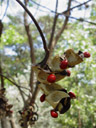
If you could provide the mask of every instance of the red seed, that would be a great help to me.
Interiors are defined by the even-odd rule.
[[[57,118],[58,117],[58,113],[56,111],[52,110],[51,111],[51,115],[53,118]]]
[[[62,69],[66,69],[68,65],[68,61],[66,59],[62,61],[61,60],[60,68]]]
[[[70,76],[71,75],[71,71],[69,70],[67,70],[67,76]]]
[[[53,74],[50,74],[47,79],[48,82],[53,83],[55,82],[56,78],[57,77]]]
[[[25,114],[24,110],[22,113],[23,114]]]
[[[85,58],[89,58],[91,56],[89,52],[85,52],[83,53]]]
[[[11,111],[10,109],[10,113],[13,113],[12,109]]]
[[[47,95],[43,94],[40,98],[40,101],[43,102],[45,101],[45,96]]]
[[[70,92],[68,93],[71,99],[75,99],[76,97],[76,95],[72,92]]]

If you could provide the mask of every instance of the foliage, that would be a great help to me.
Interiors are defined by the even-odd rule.
[[[1,43],[2,41],[4,45],[15,45],[19,43],[24,43],[25,40],[24,40],[23,36],[18,33],[15,29],[15,27],[10,25],[9,28],[10,29],[5,30],[3,36],[2,34]]]

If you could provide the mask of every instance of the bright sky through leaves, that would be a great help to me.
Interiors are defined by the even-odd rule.
[[[15,0],[14,2],[14,0],[10,0],[9,7],[7,13],[7,14],[14,15],[12,16],[17,15],[24,10],[22,8]],[[31,8],[30,9],[33,15],[35,15],[35,17],[37,17],[42,16],[47,14],[51,14],[49,11],[41,7],[38,8],[38,5],[33,4],[34,6]],[[88,8],[86,11],[85,9],[77,11],[77,9],[74,9],[74,11],[72,11],[71,16],[77,17],[78,18],[83,17],[81,18],[85,17],[89,17],[90,13],[90,9]],[[56,0],[50,0],[52,1],[48,0],[37,0],[36,2],[54,11],[55,9]],[[66,1],[64,0],[59,0],[58,11],[58,12],[62,12],[62,11],[66,10],[67,6],[67,0]],[[2,6],[0,8],[0,19],[1,19],[4,13],[6,7],[7,1],[7,0],[2,4]],[[74,1],[72,6],[75,6],[79,4],[80,3],[76,3]],[[4,22],[8,22],[8,19],[5,15]],[[86,1],[84,0],[78,0],[78,2],[82,3]],[[93,3],[91,2],[87,3],[89,4]],[[31,3],[32,3],[31,0],[29,0]],[[41,10],[43,11],[40,11]],[[44,11],[46,12],[43,12]]]

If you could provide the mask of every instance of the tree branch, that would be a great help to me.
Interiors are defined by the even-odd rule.
[[[73,10],[74,9],[86,4],[92,0],[89,0],[85,2],[73,7],[66,10],[60,13],[57,14],[59,15],[66,14],[68,12]]]
[[[53,50],[59,39],[61,35],[64,31],[68,22],[69,18],[69,16],[66,16],[65,20],[63,25],[59,31],[56,35],[51,44],[50,49],[50,55],[48,59],[48,63],[50,63],[50,61],[49,61]],[[70,9],[71,3],[73,1],[69,0],[68,6],[67,9],[68,11]],[[70,15],[70,10],[69,13],[68,15]]]
[[[1,76],[1,88],[4,88],[4,79],[3,79],[3,76]],[[0,74],[2,74],[2,67],[1,67],[1,62],[0,62]],[[1,61],[1,60],[0,60]]]
[[[36,5],[38,5],[38,6],[43,8],[51,12],[52,13],[54,13],[54,11],[45,6],[41,5],[41,4],[36,2],[32,0],[29,0]]]
[[[75,1],[76,2],[80,4],[73,7],[68,10],[64,11],[60,13],[56,12],[55,11],[50,9],[47,7],[35,2],[32,0],[31,0],[33,3],[45,9],[50,11],[52,13],[57,13],[59,15],[66,14],[67,12],[79,7],[86,4],[91,1],[93,0],[89,0],[83,3],[82,3]],[[73,2],[74,2],[74,1],[73,0]]]
[[[82,18],[78,18],[69,16],[69,18],[77,20],[81,22],[84,22],[89,23],[93,25],[96,25],[96,23],[89,21],[86,20]]]
[[[56,41],[56,43],[65,29],[68,21],[69,20],[69,16],[67,16],[66,16],[63,26],[61,27],[61,31],[60,29],[55,38]],[[70,0],[69,1],[68,5],[67,10],[70,10],[71,3],[73,1]],[[68,15],[70,15],[70,11],[69,11]]]
[[[3,24],[1,20],[0,21],[0,40],[1,42],[1,37],[3,30]],[[4,80],[2,76],[0,77],[1,81],[1,88],[4,88]],[[1,56],[0,59],[0,72],[2,75],[2,67]]]
[[[48,8],[46,6],[43,6],[35,2],[34,3],[40,6],[43,8],[47,9],[48,10],[51,12],[50,12],[55,14],[56,12]],[[83,19],[83,22],[89,23],[90,24],[96,25],[95,23],[91,21],[88,21]],[[77,5],[77,6],[72,7],[71,9],[73,10],[74,9],[77,8],[77,6],[79,6],[79,7],[85,4],[85,2],[84,3],[82,3],[82,5]],[[73,19],[79,20],[80,22],[81,18],[77,19],[73,17],[69,17],[69,18],[73,18]],[[58,16],[60,14],[60,15],[63,15],[62,13],[57,13]],[[39,11],[46,12],[42,10],[40,8]],[[90,1],[86,1],[87,3],[90,2],[91,0]],[[67,16],[67,14],[64,14],[65,16]],[[78,2],[79,4],[80,2]],[[67,12],[67,9],[66,12]],[[33,1],[31,0],[33,2]],[[75,2],[73,1],[73,2]],[[72,8],[74,8],[72,9]],[[69,15],[68,15],[69,16]],[[79,19],[80,19],[80,20]]]
[[[39,25],[34,17],[31,13],[24,5],[20,0],[16,0],[23,8],[31,18],[33,21],[39,32],[43,42],[43,46],[45,50],[46,53],[49,53],[49,51],[47,47],[46,41],[42,31]]]
[[[3,20],[6,15],[9,5],[9,0],[7,0],[7,3],[5,11],[1,19],[3,22]]]
[[[56,26],[58,16],[57,13],[58,4],[58,0],[56,0],[56,4],[55,11],[56,12],[55,15],[54,19],[53,24],[51,35],[49,42],[48,48],[50,49],[51,47],[54,35]]]
[[[30,31],[30,26],[28,24],[27,17],[27,13],[28,12],[24,11],[24,24],[27,35],[28,39],[28,41],[30,49],[30,53],[31,65],[34,64],[32,63],[36,63],[35,62],[34,50],[32,37]],[[31,93],[33,93],[33,87],[34,73],[32,67],[32,66],[31,67],[30,74],[30,79],[29,84],[31,89]],[[27,7],[28,0],[24,0],[25,4],[26,9]]]
[[[15,123],[13,119],[14,118],[10,118],[9,120],[11,127],[12,128],[16,128]]]
[[[32,96],[31,102],[32,104],[35,103],[36,98],[39,90],[38,84],[40,83],[38,81],[36,84],[35,90]]]
[[[2,21],[0,20],[0,38],[1,38],[2,32],[3,31],[3,24]],[[1,40],[1,39],[0,39]]]
[[[23,94],[21,93],[24,93],[26,95],[24,91],[21,90],[21,88],[23,88],[29,91],[30,91],[28,88],[20,86],[18,84],[11,80],[7,77],[0,73],[0,77],[1,76],[5,78],[17,87],[23,100],[23,101],[25,105],[25,99]]]
[[[20,86],[16,83],[8,78],[8,77],[3,75],[3,74],[0,73],[0,77],[1,76],[5,78],[17,87],[23,88],[29,91],[31,90],[25,87],[21,86]]]

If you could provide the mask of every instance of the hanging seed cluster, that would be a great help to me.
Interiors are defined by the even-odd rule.
[[[35,122],[36,121],[38,120],[37,107],[37,106],[35,103],[34,105],[30,105],[22,110],[23,111],[19,111],[20,117],[19,123],[21,127],[24,127],[25,123],[27,122],[28,127],[29,125],[32,126]],[[35,107],[35,105],[36,105],[36,106]]]
[[[1,88],[3,89],[0,89],[0,120],[3,116],[4,117],[10,116],[9,117],[12,115],[13,111],[10,109],[14,106],[10,104],[8,104],[8,101],[5,96],[5,88]]]
[[[58,111],[60,114],[64,114],[67,110],[68,111],[71,105],[71,99],[77,98],[73,92],[69,92],[61,86],[55,83],[58,81],[62,79],[67,76],[68,78],[71,74],[70,70],[68,70],[68,68],[72,68],[81,63],[82,61],[83,63],[84,58],[88,58],[90,57],[90,53],[86,52],[82,52],[80,51],[77,53],[75,53],[73,49],[68,49],[67,52],[66,50],[62,56],[56,55],[51,61],[50,65],[45,64],[43,68],[42,68],[38,65],[34,65],[33,68],[34,72],[35,71],[37,78],[37,79],[40,83],[39,86],[41,90],[42,90],[44,94],[40,97],[40,101],[42,102],[47,101],[53,108],[54,109],[50,111],[51,116],[55,118],[59,117],[58,116]]]

